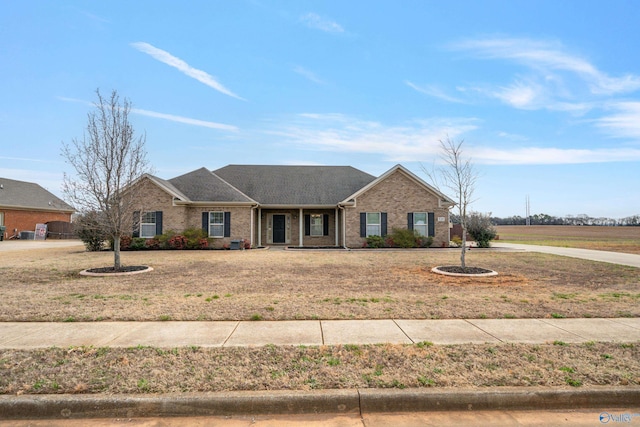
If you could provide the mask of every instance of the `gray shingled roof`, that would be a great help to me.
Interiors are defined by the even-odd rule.
[[[186,196],[193,202],[203,201],[238,202],[254,202],[251,199],[217,176],[204,167],[169,180],[167,181]]]
[[[283,166],[261,165],[229,165],[212,172],[248,196],[264,205],[336,205],[369,183],[377,178],[350,166]]]
[[[10,208],[8,207],[26,208],[42,210],[56,211],[73,212],[74,208],[36,183],[14,180],[0,177],[0,207]]]

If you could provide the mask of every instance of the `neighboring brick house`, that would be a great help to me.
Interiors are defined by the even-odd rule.
[[[213,171],[202,168],[168,180],[145,174],[138,182],[140,210],[134,213],[135,228],[134,236],[150,238],[167,230],[181,231],[187,228],[201,227],[221,246],[240,239],[251,242],[252,247],[269,245],[362,247],[368,235],[385,235],[394,228],[409,228],[434,238],[433,247],[449,246],[449,209],[455,204],[452,200],[400,165],[395,166],[378,178],[349,166],[282,166],[230,165]]]
[[[6,230],[3,237],[6,239],[12,236],[17,235],[22,231],[35,231],[37,223],[45,224],[54,221],[70,222],[74,209],[62,200],[35,183],[0,178],[0,225],[6,226]]]

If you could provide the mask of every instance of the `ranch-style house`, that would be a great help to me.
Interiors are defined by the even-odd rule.
[[[134,237],[151,238],[168,230],[181,231],[189,228],[202,227],[217,247],[228,245],[233,241],[243,240],[255,247],[280,245],[308,247],[335,246],[361,248],[369,235],[384,236],[394,228],[410,228],[425,236],[432,236],[434,247],[446,247],[449,243],[449,211],[455,202],[401,165],[396,165],[378,178],[350,166],[285,166],[263,165],[229,165],[213,171],[203,168],[166,180],[146,173],[135,185],[139,187],[139,210],[134,213]]]

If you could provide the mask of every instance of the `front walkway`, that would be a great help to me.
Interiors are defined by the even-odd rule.
[[[631,342],[640,341],[640,318],[576,319],[502,319],[400,320],[385,319],[379,320],[321,320],[283,321],[223,321],[203,322],[199,321],[135,322],[0,322],[0,349],[28,349],[54,347],[85,346],[134,347],[139,345],[169,348],[187,346],[214,347],[233,347],[273,345],[302,345],[377,344],[381,343],[410,344],[426,341],[436,344],[497,343],[551,343],[555,341],[570,343],[593,341]]]

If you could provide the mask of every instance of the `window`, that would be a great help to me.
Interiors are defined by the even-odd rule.
[[[366,215],[366,237],[375,235],[380,236],[382,235],[381,226],[381,216],[379,212],[373,213],[368,212]]]
[[[140,237],[145,238],[153,238],[156,234],[156,211],[151,211],[149,212],[143,212],[141,216],[140,223]]]
[[[208,232],[210,237],[224,237],[224,212],[209,212],[209,228]]]
[[[416,232],[422,236],[428,236],[428,231],[427,212],[414,212],[413,215],[413,228]]]
[[[310,236],[324,236],[323,216],[322,214],[310,214]]]

